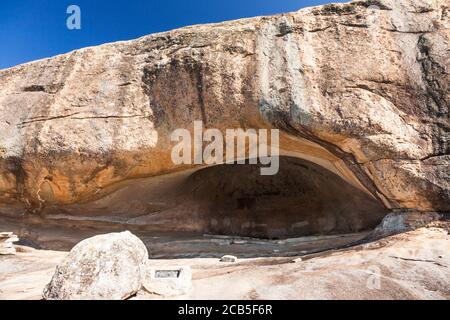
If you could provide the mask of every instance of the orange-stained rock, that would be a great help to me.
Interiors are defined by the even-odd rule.
[[[188,168],[179,168],[172,163],[170,133],[177,128],[192,128],[193,120],[203,120],[205,126],[217,128],[277,128],[281,130],[281,153],[311,161],[336,174],[389,209],[415,209],[421,211],[450,211],[449,145],[450,21],[448,0],[382,0],[377,1],[361,1],[310,8],[287,14],[190,27],[143,37],[139,39],[82,49],[66,54],[0,71],[0,214],[43,213],[47,207],[79,204],[102,198],[136,178],[155,176]]]

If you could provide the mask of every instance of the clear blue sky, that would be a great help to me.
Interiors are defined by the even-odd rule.
[[[0,69],[2,69],[33,60],[48,57],[80,48],[110,42],[133,39],[144,35],[194,24],[208,23],[262,15],[267,15],[298,10],[303,7],[333,2],[347,2],[342,0],[189,0],[70,0],[0,0]],[[70,30],[66,29],[67,7],[72,4],[78,5],[81,9],[82,30]]]

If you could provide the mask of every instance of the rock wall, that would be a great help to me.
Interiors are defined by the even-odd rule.
[[[121,187],[122,183],[182,170],[171,162],[170,133],[177,128],[192,129],[193,120],[202,120],[208,128],[279,128],[282,155],[306,159],[336,174],[375,199],[387,209],[412,209],[420,211],[450,211],[449,101],[450,65],[450,4],[444,0],[370,0],[303,9],[294,13],[189,27],[125,42],[120,42],[84,49],[0,71],[0,213],[6,215],[45,213],[46,208],[85,203],[102,198]]]

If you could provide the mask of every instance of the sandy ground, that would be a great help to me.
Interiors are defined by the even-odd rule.
[[[156,266],[191,266],[193,273],[193,287],[191,293],[176,299],[450,299],[450,237],[447,230],[435,228],[423,229],[394,236],[370,243],[341,250],[335,250],[303,256],[302,261],[292,262],[295,257],[288,257],[241,259],[236,263],[221,263],[215,258],[202,258],[151,260]],[[20,252],[14,256],[0,256],[0,299],[40,299],[43,288],[50,280],[56,266],[65,256],[67,252],[44,251],[21,247]],[[133,299],[153,299],[161,297],[147,295],[140,293]]]

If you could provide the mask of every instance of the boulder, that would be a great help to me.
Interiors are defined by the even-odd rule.
[[[13,255],[17,252],[14,246],[14,242],[18,242],[19,238],[11,232],[1,232],[0,235],[0,255]]]
[[[230,255],[227,255],[223,256],[220,260],[220,262],[233,263],[237,262],[237,257]]]
[[[408,212],[400,211],[398,212],[393,212],[389,214],[384,218],[380,224],[369,236],[369,238],[378,238],[385,237],[389,236],[414,230],[419,228],[426,227],[435,222],[442,220],[442,215],[438,213],[432,212]]]
[[[48,300],[83,300],[87,299],[102,300],[118,300],[128,298],[136,293],[142,286],[143,275],[148,257],[147,249],[140,239],[128,232],[114,233],[92,237],[81,242],[75,246],[61,264],[57,266],[55,273],[51,281],[44,290],[43,297]]]

